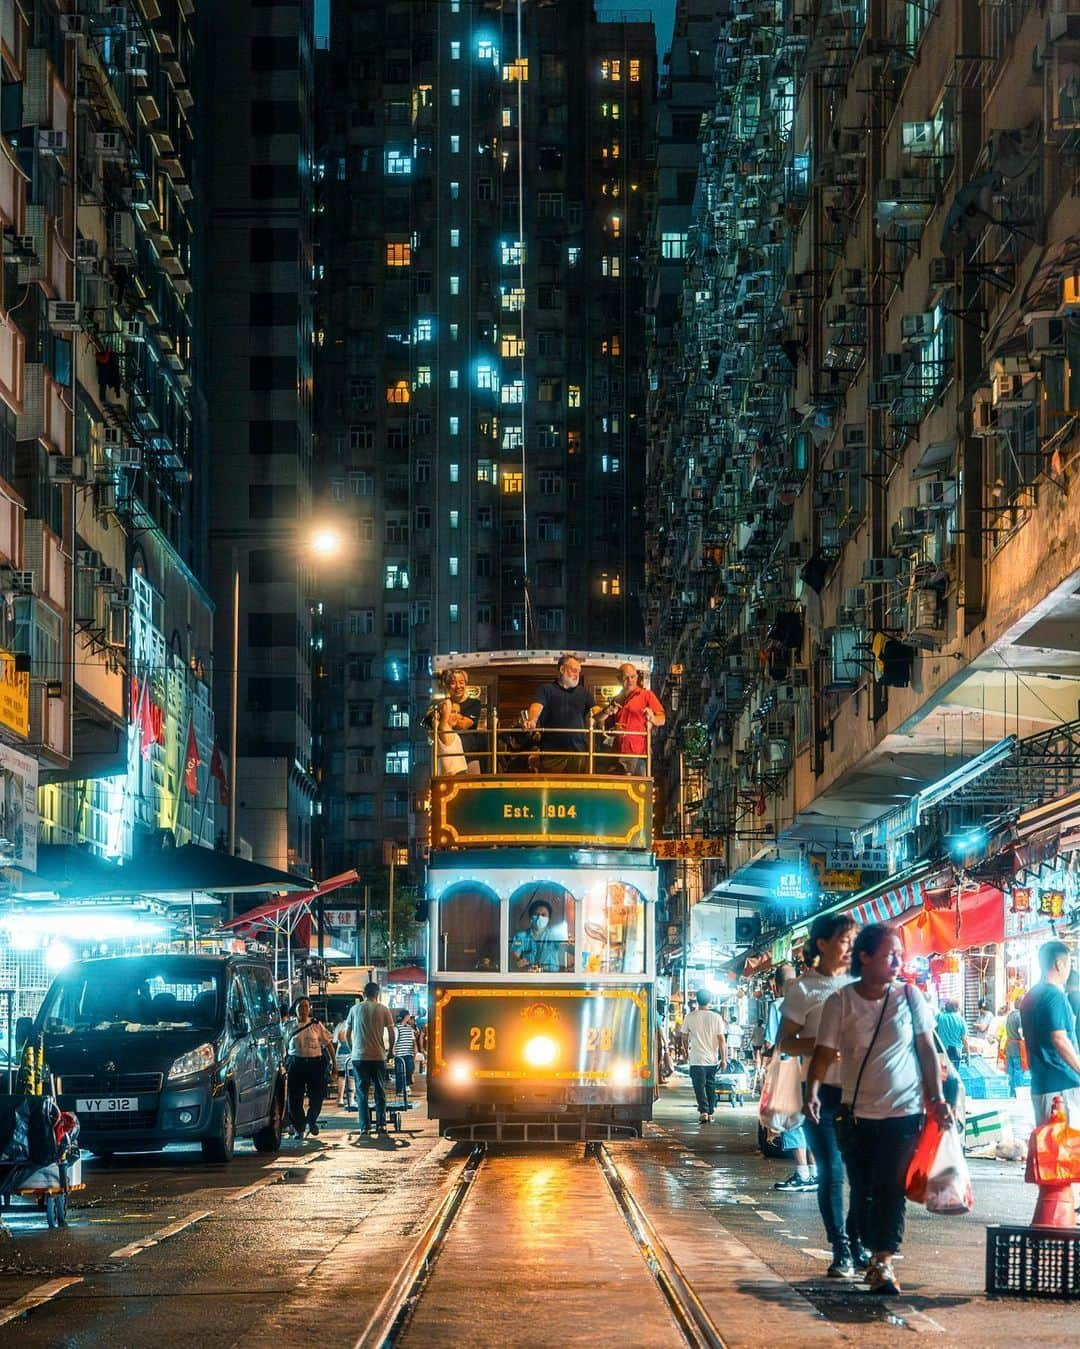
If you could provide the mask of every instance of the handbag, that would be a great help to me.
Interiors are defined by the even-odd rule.
[[[834,1126],[841,1149],[849,1147],[853,1140],[857,1122],[855,1111],[859,1090],[866,1065],[878,1037],[883,1021],[891,990],[887,989],[882,1002],[882,1007],[871,1040],[865,1053],[857,1075],[851,1104],[841,1103],[834,1112]]]

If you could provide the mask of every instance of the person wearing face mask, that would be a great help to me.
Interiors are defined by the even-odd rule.
[[[556,679],[537,688],[523,719],[524,727],[541,730],[542,770],[547,773],[582,773],[586,771],[586,757],[588,746],[588,728],[590,715],[602,710],[599,705],[595,706],[586,687],[581,684],[582,665],[578,657],[566,653],[559,658]]]
[[[528,927],[514,934],[510,948],[511,960],[518,969],[533,969],[549,972],[558,971],[561,966],[560,958],[565,941],[559,934],[559,928],[565,929],[565,924],[551,928],[552,913],[550,904],[541,898],[530,903],[527,911]]]

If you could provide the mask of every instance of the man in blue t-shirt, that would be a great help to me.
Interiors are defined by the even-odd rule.
[[[1070,949],[1060,940],[1052,940],[1041,945],[1039,956],[1042,978],[1021,1001],[1020,1012],[1031,1072],[1031,1089],[1036,1125],[1048,1121],[1054,1096],[1061,1096],[1071,1124],[1080,1128],[1080,1058],[1076,1038],[1076,1020],[1064,991],[1071,967]]]
[[[527,729],[541,729],[543,771],[551,773],[585,773],[587,764],[589,715],[598,711],[587,688],[581,684],[582,664],[578,658],[568,653],[559,657],[556,679],[537,688],[523,722]]]

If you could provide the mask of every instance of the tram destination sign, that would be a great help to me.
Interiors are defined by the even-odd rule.
[[[464,775],[434,781],[432,791],[432,841],[437,848],[485,845],[559,844],[648,849],[651,845],[652,807],[652,781],[596,777],[473,777]]]

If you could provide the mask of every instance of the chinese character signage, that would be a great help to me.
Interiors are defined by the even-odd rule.
[[[1011,895],[1012,902],[1011,907],[1013,913],[1030,913],[1032,896],[1030,888],[1024,887],[1017,887],[1012,890]]]
[[[36,760],[0,743],[0,865],[14,866],[31,871],[36,871],[38,824],[37,796],[38,780],[38,764]]]
[[[1041,893],[1039,911],[1041,915],[1059,919],[1063,914],[1064,906],[1064,893],[1059,890],[1043,890]]]
[[[657,840],[654,844],[654,851],[658,860],[673,859],[686,860],[719,859],[724,858],[725,842],[723,838],[687,838],[683,839]]]
[[[24,737],[29,735],[30,678],[29,671],[16,671],[16,657],[10,653],[0,650],[0,724]]]

